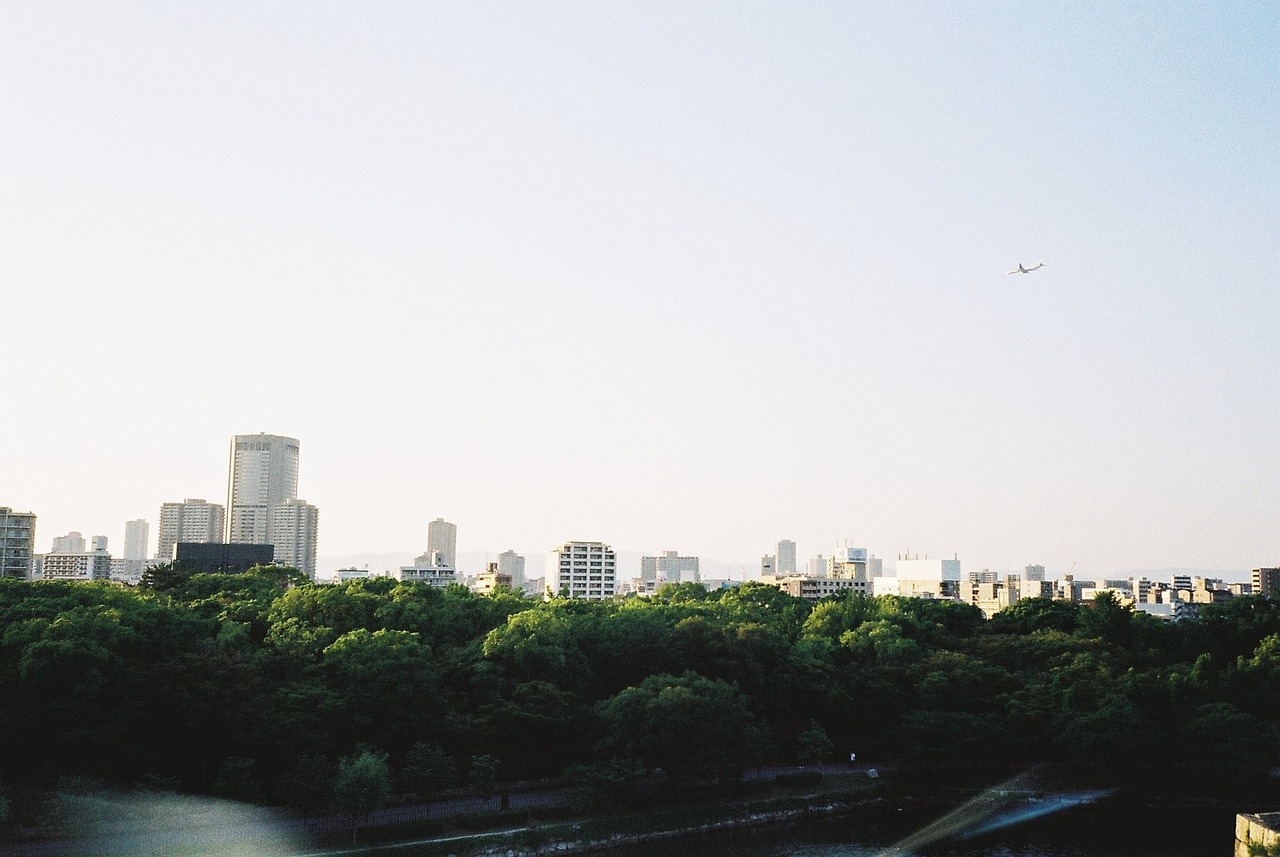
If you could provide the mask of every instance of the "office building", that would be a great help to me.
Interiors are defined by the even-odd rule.
[[[18,513],[7,507],[0,507],[0,578],[25,578],[31,576],[35,539],[36,516],[31,513]]]
[[[852,547],[846,545],[838,547],[833,555],[827,558],[826,576],[830,578],[837,578],[866,581],[870,579],[867,568],[868,562],[868,553],[866,548]]]
[[[809,577],[818,577],[826,574],[827,564],[827,558],[820,554],[809,559],[807,563],[807,572]]]
[[[1251,573],[1251,585],[1252,593],[1266,596],[1270,598],[1280,598],[1280,566],[1270,568],[1254,568]],[[5,510],[0,509],[0,521]]]
[[[235,435],[232,441],[229,466],[227,516],[227,542],[238,543],[273,544],[273,510],[282,503],[297,497],[299,462],[299,443],[298,439],[261,433],[254,435]]]
[[[243,573],[256,566],[273,564],[274,549],[272,545],[244,543],[229,544],[220,542],[189,543],[179,542],[174,547],[174,564],[183,570],[195,573],[223,573],[228,574]]]
[[[315,580],[318,519],[318,508],[297,498],[287,500],[275,506],[272,511],[272,536],[271,543],[274,549],[274,564],[296,568],[311,579]]]
[[[174,545],[180,542],[193,543],[222,543],[224,534],[225,514],[224,507],[199,498],[161,504],[155,558],[158,562],[168,562],[174,560]],[[129,542],[126,538],[126,551]]]
[[[665,582],[673,583],[700,582],[700,562],[697,556],[681,556],[675,551],[664,551],[661,556],[641,556],[641,582],[659,584]]]
[[[952,560],[921,558],[917,555],[899,555],[897,566],[897,594],[906,597],[915,597],[941,599],[959,599],[961,595],[961,564],[958,558]]]
[[[616,557],[612,548],[602,542],[570,541],[549,553],[546,580],[547,597],[562,595],[573,598],[600,600],[612,598],[616,593]]]
[[[788,540],[780,540],[776,546],[776,574],[781,575],[793,574],[797,571],[796,542]]]
[[[765,555],[761,557],[760,566],[760,578],[775,576],[777,571],[776,559],[776,555]]]
[[[512,587],[518,589],[523,588],[526,582],[526,558],[511,549],[499,554],[497,560],[499,574],[510,578]]]
[[[456,555],[457,529],[456,525],[441,518],[438,518],[428,524],[427,543],[427,557],[433,558],[432,564],[442,567],[456,569]]]
[[[1031,564],[1024,567],[1023,580],[1039,582],[1045,581],[1045,566],[1037,564]]]

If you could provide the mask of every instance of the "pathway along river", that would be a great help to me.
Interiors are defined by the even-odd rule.
[[[897,850],[893,847],[932,822],[932,818],[910,818],[903,812],[874,825],[861,821],[818,822],[776,831],[757,831],[662,842],[642,848],[627,848],[608,852],[613,857],[780,857],[902,857],[916,853],[949,857],[1229,857],[1233,853],[1235,812],[1227,809],[1150,808],[1102,803],[1082,805],[958,841],[936,842],[918,852]]]

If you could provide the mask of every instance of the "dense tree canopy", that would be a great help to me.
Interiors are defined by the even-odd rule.
[[[1106,596],[1087,606],[1028,598],[985,622],[977,609],[957,603],[849,595],[811,604],[759,583],[711,593],[696,584],[665,586],[651,599],[531,601],[504,590],[493,596],[379,579],[335,585],[310,584],[287,569],[257,569],[242,575],[185,575],[161,568],[135,590],[112,584],[0,580],[0,782],[14,786],[48,783],[66,772],[286,803],[311,811],[332,800],[334,779],[386,765],[389,784],[428,797],[471,780],[488,789],[488,770],[507,780],[559,775],[572,766],[611,782],[660,769],[677,784],[732,779],[744,765],[847,757],[926,765],[1044,761],[1098,767],[1167,761],[1215,776],[1266,771],[1280,763],[1280,607],[1264,597],[1246,597],[1203,607],[1199,616],[1170,624],[1136,612]]]

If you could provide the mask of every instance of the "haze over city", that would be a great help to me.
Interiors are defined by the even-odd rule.
[[[39,547],[70,529],[120,538],[124,523],[189,496],[225,501],[229,438],[262,431],[301,439],[299,495],[320,508],[320,556],[422,551],[428,520],[457,522],[460,552],[516,550],[534,560],[568,538],[751,564],[785,537],[811,556],[846,538],[886,558],[905,550],[962,558],[966,568],[1016,569],[1028,563],[1098,575],[1170,567],[1241,570],[1280,562],[1280,337],[1280,120],[1280,9],[1275,5],[960,4],[354,5],[331,3],[197,6],[41,3],[0,8],[0,312],[6,361],[0,504],[39,515]]]

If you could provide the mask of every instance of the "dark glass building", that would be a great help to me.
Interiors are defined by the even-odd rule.
[[[186,571],[193,573],[242,573],[257,565],[271,565],[274,558],[274,546],[269,544],[233,543],[200,543],[178,542],[175,547],[174,564]]]

